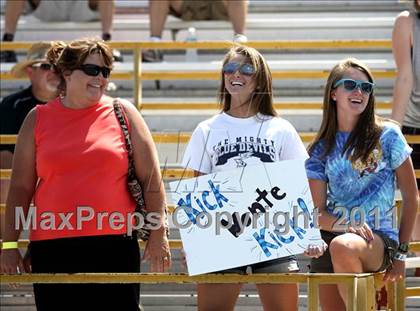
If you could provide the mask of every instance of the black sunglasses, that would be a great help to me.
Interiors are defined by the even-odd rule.
[[[111,69],[107,67],[102,67],[97,65],[91,64],[84,64],[77,68],[78,69],[84,72],[86,75],[91,76],[98,76],[100,72],[104,78],[108,78],[110,75]]]
[[[240,73],[244,75],[250,76],[254,74],[255,72],[255,70],[252,64],[246,63],[242,63],[244,64],[233,62],[228,62],[230,63],[226,63],[223,67],[223,72],[227,74],[232,74],[239,70]]]
[[[372,93],[373,90],[375,86],[375,84],[367,81],[348,79],[341,79],[334,84],[334,88],[335,88],[342,84],[345,90],[351,93],[354,89],[359,88],[363,93],[368,94]]]
[[[37,64],[33,64],[31,67],[35,68],[39,68],[44,71],[48,71],[51,70],[52,66],[51,64],[47,63],[35,63]]]

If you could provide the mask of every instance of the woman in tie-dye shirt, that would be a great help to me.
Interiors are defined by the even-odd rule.
[[[330,73],[325,89],[322,124],[314,142],[309,148],[310,158],[305,162],[314,203],[320,212],[319,223],[323,239],[329,244],[329,250],[322,256],[311,261],[311,272],[340,273],[356,273],[380,271],[388,269],[385,279],[394,280],[403,276],[405,268],[404,264],[405,254],[399,251],[398,244],[408,242],[413,228],[418,203],[414,172],[410,156],[411,150],[400,131],[398,125],[375,116],[374,109],[375,102],[373,77],[368,68],[357,59],[345,59],[335,66]],[[323,310],[345,310],[346,294],[346,285],[322,285],[320,289],[320,299]],[[397,180],[403,199],[403,207],[399,231],[396,225],[394,207],[395,179]]]

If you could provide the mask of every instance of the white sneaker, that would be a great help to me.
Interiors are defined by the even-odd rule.
[[[245,35],[241,34],[235,34],[233,38],[233,42],[238,43],[244,43],[248,41],[248,39]]]

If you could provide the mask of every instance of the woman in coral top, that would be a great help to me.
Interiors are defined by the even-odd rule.
[[[124,135],[114,109],[113,99],[104,95],[112,67],[113,58],[111,49],[102,41],[90,39],[72,41],[61,50],[52,47],[48,54],[51,59],[59,53],[54,68],[61,77],[61,96],[45,105],[34,108],[25,119],[18,138],[10,189],[6,206],[6,223],[1,258],[1,272],[15,274],[26,270],[16,244],[24,220],[31,226],[30,245],[32,272],[37,273],[120,272],[140,272],[139,248],[136,232],[131,229],[136,224],[133,217],[136,204],[127,188],[128,157]],[[123,100],[119,100],[127,122],[133,148],[133,155],[136,175],[143,187],[146,211],[158,213],[154,219],[156,226],[151,232],[144,254],[144,259],[150,260],[152,271],[162,272],[170,266],[170,252],[164,222],[165,195],[160,173],[158,159],[150,132],[135,106]],[[139,310],[139,284],[90,284],[62,285],[34,284],[34,290],[37,310]],[[34,196],[35,207],[28,207]]]

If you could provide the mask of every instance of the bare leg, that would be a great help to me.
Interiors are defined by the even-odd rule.
[[[105,34],[110,34],[112,30],[113,19],[114,13],[114,1],[107,1],[89,0],[89,7],[94,10],[98,10],[99,11],[102,28],[102,33]]]
[[[358,235],[352,233],[348,233],[339,236],[333,239],[329,247],[332,261],[335,273],[358,273],[376,271],[379,269],[383,261],[384,251],[384,245],[382,240],[378,235],[374,234],[374,240],[369,243]],[[341,298],[347,303],[347,286],[339,283],[338,288]]]
[[[420,241],[420,215],[418,212],[416,219],[416,224],[415,224],[412,236],[412,240],[415,241]],[[420,268],[416,268],[415,272],[415,276],[420,277]],[[416,256],[419,257],[420,257],[420,252],[416,252]],[[420,190],[419,192],[419,197],[420,195]]]
[[[13,34],[15,34],[18,20],[22,13],[23,13],[25,6],[26,0],[8,0],[7,2],[6,0],[5,11],[5,24],[4,33]]]
[[[242,286],[241,284],[197,284],[198,304],[198,311],[232,311],[234,307]]]
[[[326,285],[320,285],[319,288],[319,292],[320,302],[323,311],[345,311],[346,309],[344,302],[341,298],[337,285],[333,284],[330,284]]]
[[[227,1],[225,0],[224,3],[226,7],[229,18],[232,23],[233,31],[234,29],[234,34],[244,34],[245,32],[246,20],[248,5],[247,7],[247,1],[245,0],[233,1]]]
[[[172,7],[176,12],[180,13],[182,4],[182,0],[149,0],[149,10],[150,32],[150,37],[157,37],[161,38],[163,31],[165,22],[167,17],[169,13],[169,8]]]
[[[298,310],[298,284],[256,284],[260,298],[263,305],[264,311],[289,311]]]

